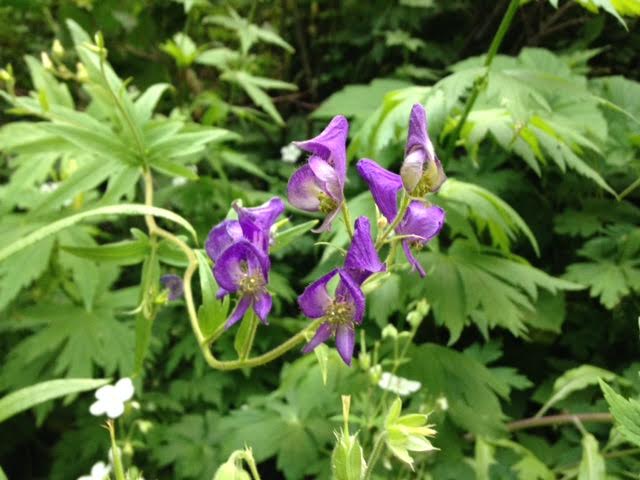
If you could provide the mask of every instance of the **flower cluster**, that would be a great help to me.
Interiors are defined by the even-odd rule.
[[[275,197],[262,205],[252,208],[245,208],[234,202],[233,207],[238,216],[238,220],[226,220],[215,226],[209,233],[205,246],[206,252],[214,263],[213,274],[220,288],[218,294],[219,298],[235,293],[239,294],[239,301],[227,321],[225,327],[229,328],[243,318],[250,307],[263,324],[267,324],[267,318],[272,306],[272,299],[267,289],[270,269],[269,249],[272,242],[271,230],[276,220],[283,212],[285,207],[281,199]]]
[[[314,336],[302,351],[309,352],[333,336],[339,353],[347,365],[351,364],[355,343],[355,327],[362,323],[365,307],[365,296],[362,290],[363,283],[372,275],[386,270],[386,265],[379,259],[378,250],[392,233],[396,235],[388,241],[400,242],[411,266],[424,277],[425,271],[412,252],[421,248],[439,233],[444,223],[445,213],[440,207],[430,205],[423,197],[438,190],[446,178],[428,135],[426,114],[422,106],[415,104],[410,114],[409,132],[400,174],[388,171],[370,159],[361,159],[357,164],[357,171],[368,185],[374,200],[389,226],[378,233],[377,242],[373,240],[369,218],[363,216],[356,219],[351,242],[342,267],[337,268],[310,284],[298,298],[300,309],[310,319],[323,319]],[[225,324],[227,328],[241,320],[250,307],[265,325],[272,305],[272,299],[267,289],[270,269],[269,249],[272,241],[271,232],[276,219],[284,210],[284,203],[277,197],[258,207],[246,208],[233,204],[239,219],[224,221],[214,227],[208,235],[205,248],[214,263],[213,274],[220,288],[218,295],[239,294],[238,303]],[[310,154],[306,163],[294,172],[288,183],[287,191],[290,204],[302,210],[322,213],[325,217],[317,232],[328,231],[337,215],[342,211],[349,222],[344,193],[347,170],[346,144],[349,126],[345,117],[336,115],[318,136],[306,141],[294,142],[295,147]]]

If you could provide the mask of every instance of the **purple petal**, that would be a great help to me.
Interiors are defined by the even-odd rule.
[[[337,328],[335,341],[338,352],[345,363],[349,366],[351,365],[355,343],[355,332],[352,325],[339,325]]]
[[[172,274],[165,274],[160,279],[161,284],[169,291],[168,299],[171,301],[175,301],[183,295],[184,289],[182,278],[176,275]]]
[[[268,324],[267,318],[270,311],[272,307],[272,299],[271,295],[265,292],[257,296],[258,297],[254,300],[253,309],[256,314],[260,320],[264,325]]]
[[[405,157],[416,149],[424,149],[427,159],[432,160],[435,156],[434,149],[427,132],[427,123],[426,112],[421,104],[414,104],[410,114],[408,135],[405,150]]]
[[[225,330],[229,328],[243,318],[252,302],[251,296],[242,296],[239,301],[235,308],[228,319],[225,325]]]
[[[236,292],[239,286],[239,282],[248,274],[253,275],[257,273],[261,273],[266,283],[268,279],[270,264],[268,256],[263,253],[247,240],[241,240],[226,249],[219,257],[213,268],[214,276],[219,286],[231,293]]]
[[[338,272],[337,269],[330,272],[306,287],[304,291],[298,298],[299,305],[303,313],[310,318],[319,318],[325,315],[326,309],[331,305],[332,300],[327,291],[327,285],[335,276]]]
[[[362,159],[357,164],[357,169],[360,175],[367,183],[377,206],[382,213],[387,219],[391,223],[398,213],[397,194],[403,187],[402,180],[400,176],[385,169],[372,160],[368,159]]]
[[[205,245],[205,249],[209,257],[215,262],[226,248],[243,237],[242,229],[239,222],[235,220],[226,220],[212,228],[208,235]]]
[[[404,159],[400,172],[404,188],[409,192],[412,192],[418,184],[423,175],[423,169],[426,159],[426,154],[424,150],[420,148],[418,148],[407,155]]]
[[[369,218],[362,216],[356,219],[353,239],[345,258],[344,267],[357,283],[360,284],[373,273],[384,271],[386,267],[380,260],[371,235],[371,228]]]
[[[284,212],[285,206],[283,201],[279,197],[274,197],[260,206],[248,208],[239,206],[235,201],[233,204],[233,209],[237,212],[239,221],[242,227],[243,220],[247,219],[252,221],[258,227],[268,232],[271,228],[279,216]]]
[[[331,337],[333,329],[329,323],[322,323],[318,328],[314,336],[310,341],[303,349],[303,353],[308,353],[314,350],[319,344],[323,343]]]
[[[320,203],[319,196],[323,191],[319,182],[309,165],[305,165],[293,173],[288,182],[287,193],[289,202],[294,206],[302,210],[309,211],[319,211]]]
[[[410,204],[404,217],[396,229],[397,233],[405,235],[414,235],[420,238],[420,242],[427,242],[438,235],[444,224],[445,218],[445,213],[443,209],[437,206],[426,206],[423,202],[414,200]]]
[[[327,214],[321,225],[319,227],[312,229],[312,232],[317,233],[325,232],[330,230],[333,222],[340,212],[342,204],[339,204],[336,209],[331,212]]]
[[[324,192],[325,193],[338,202],[343,199],[343,186],[335,169],[324,160],[317,156],[313,156],[309,159],[308,164],[316,178],[320,183]]]
[[[340,115],[333,118],[324,130],[317,136],[309,140],[296,142],[292,142],[301,149],[320,157],[334,167],[343,184],[346,177],[346,141],[348,136],[349,126],[347,119]]]
[[[426,272],[418,260],[416,259],[411,250],[410,244],[408,240],[403,240],[402,243],[403,249],[408,262],[412,265],[412,269],[417,270],[420,276],[424,278],[426,276]]]
[[[344,300],[352,304],[354,308],[354,314],[353,321],[357,324],[361,324],[363,318],[365,307],[365,297],[359,286],[346,271],[339,269],[338,271],[341,281],[336,290],[336,298],[341,297],[345,297]]]

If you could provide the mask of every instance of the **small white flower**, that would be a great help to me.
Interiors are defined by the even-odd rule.
[[[281,160],[286,163],[294,163],[298,160],[302,153],[302,152],[295,144],[291,143],[281,148],[280,153],[281,151]]]
[[[110,466],[101,461],[99,461],[93,465],[90,475],[81,476],[76,480],[105,480],[108,476],[110,472]]]
[[[41,193],[51,193],[55,191],[59,186],[59,182],[55,182],[49,181],[51,182],[46,182],[41,185],[40,185],[39,189]]]
[[[90,406],[90,414],[97,416],[106,415],[111,418],[118,418],[124,411],[124,403],[132,398],[134,391],[134,387],[130,378],[122,378],[114,385],[106,385],[98,389],[95,394],[97,401]]]
[[[383,389],[397,394],[401,396],[405,396],[418,391],[421,387],[421,383],[396,376],[388,372],[383,372],[377,386]]]
[[[445,411],[447,411],[449,407],[448,401],[446,397],[442,396],[436,400],[436,404],[440,410]]]

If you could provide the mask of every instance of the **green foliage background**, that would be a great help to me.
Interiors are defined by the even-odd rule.
[[[429,114],[429,131],[449,178],[434,200],[447,211],[446,230],[419,255],[429,274],[424,281],[406,271],[394,272],[367,298],[366,343],[389,371],[395,345],[380,333],[389,323],[402,331],[425,299],[431,306],[398,373],[423,385],[405,404],[415,411],[430,412],[439,452],[415,456],[415,473],[388,457],[377,471],[378,478],[488,479],[635,478],[640,470],[640,408],[638,371],[638,317],[640,313],[640,188],[617,197],[640,176],[640,35],[635,1],[523,2],[487,75],[482,63],[508,2],[461,0],[328,1],[306,0],[213,2],[205,0],[7,0],[0,5],[0,67],[11,63],[16,85],[4,84],[0,137],[0,338],[2,361],[0,393],[58,378],[116,378],[136,374],[138,410],[130,414],[123,448],[126,459],[144,472],[145,478],[209,479],[234,450],[250,445],[264,478],[330,478],[330,455],[341,420],[340,395],[352,394],[352,416],[365,419],[372,414],[370,400],[381,396],[363,355],[349,370],[330,352],[324,361],[294,351],[263,368],[229,373],[210,370],[200,355],[182,304],[154,305],[160,273],[181,272],[187,260],[166,241],[151,242],[141,216],[93,216],[39,240],[9,257],[3,249],[38,229],[72,215],[114,205],[143,203],[141,164],[155,172],[155,206],[177,213],[192,225],[200,246],[210,227],[225,218],[234,198],[252,206],[284,191],[295,165],[281,161],[280,149],[293,140],[308,138],[339,113],[350,118],[349,164],[366,156],[395,171],[400,167],[410,105],[422,102]],[[107,456],[108,436],[88,410],[92,395],[81,394],[42,404],[0,424],[0,464],[9,478],[75,479]],[[263,352],[306,325],[294,301],[306,284],[339,262],[338,250],[318,245],[308,234],[280,247],[274,255],[271,286],[277,296],[269,328],[259,328],[256,349]],[[606,413],[609,405],[621,427],[586,421],[533,429],[535,419],[545,415]],[[351,167],[346,191],[352,215],[376,216],[364,184]],[[211,301],[205,274],[197,290],[203,322],[224,319],[229,305]],[[99,29],[104,37],[109,61],[101,71],[98,54],[85,46]],[[348,236],[338,224],[323,240],[344,248]],[[461,129],[456,129],[473,88],[480,93]],[[233,353],[233,335],[227,333],[216,347],[224,356]],[[169,218],[157,221],[186,240],[189,233]],[[369,451],[374,439],[363,423],[360,440]],[[288,210],[294,225],[309,221],[300,212]],[[64,45],[64,54],[51,50],[54,37]],[[40,57],[44,50],[55,72]]]

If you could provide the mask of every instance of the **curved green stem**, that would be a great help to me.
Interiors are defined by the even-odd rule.
[[[248,358],[252,348],[257,330],[258,324],[258,319],[256,314],[252,310],[246,314],[250,317],[243,320],[249,322],[249,331],[248,335],[243,344],[240,348],[239,356],[239,360],[245,360]]]
[[[115,432],[115,425],[113,420],[107,420],[107,428],[109,431],[110,436],[113,461],[114,472],[116,480],[126,480],[125,474],[116,441]]]
[[[351,240],[353,237],[354,233],[353,226],[351,222],[350,214],[346,201],[343,200],[341,206],[341,210],[344,223],[350,238]]]
[[[383,245],[385,240],[391,232],[392,233],[404,217],[405,214],[410,204],[411,199],[407,193],[403,190],[399,211],[391,224],[387,227],[379,238],[376,242],[375,247],[378,250]]]
[[[378,437],[375,443],[371,454],[367,462],[367,467],[365,475],[363,480],[369,480],[374,470],[374,468],[380,456],[384,450],[385,443],[384,442],[385,438],[385,434],[381,433]]]
[[[488,78],[489,69],[520,5],[520,0],[511,0],[511,1],[504,15],[496,33],[491,43],[484,63],[485,71],[474,82],[473,89],[466,102],[462,115],[453,132],[449,137],[447,142],[446,153],[447,157],[450,156],[460,135],[462,129],[478,97],[480,92],[485,85]]]
[[[617,196],[618,201],[620,201],[635,190],[637,188],[640,186],[640,177],[638,177],[638,178]]]

